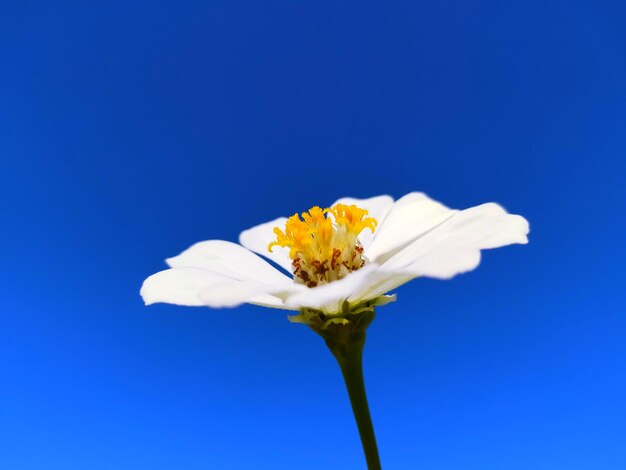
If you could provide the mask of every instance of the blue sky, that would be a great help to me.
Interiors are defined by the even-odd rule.
[[[250,306],[218,311],[161,305],[144,307],[138,293],[143,278],[165,267],[164,259],[203,239],[236,240],[241,229],[345,196],[401,195],[418,189],[457,209],[493,200],[531,221],[530,244],[486,252],[479,270],[447,282],[420,279],[398,290],[398,301],[381,309],[369,333],[365,357],[366,381],[384,469],[626,469],[626,341],[624,278],[626,189],[626,8],[622,2],[596,1],[508,2],[8,2],[0,11],[0,237],[3,249],[0,281],[0,467],[14,469],[273,469],[364,468],[360,445],[339,370],[320,339],[303,326],[288,323],[284,313]]]

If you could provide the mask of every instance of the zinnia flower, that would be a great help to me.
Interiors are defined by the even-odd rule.
[[[322,312],[329,317],[338,316],[367,304],[385,303],[393,299],[384,294],[417,277],[447,279],[477,267],[481,257],[480,250],[527,242],[528,224],[524,217],[509,214],[497,204],[487,203],[461,211],[451,209],[421,193],[410,193],[394,202],[390,196],[379,196],[366,199],[342,198],[325,210],[315,206],[307,212],[287,218],[282,217],[241,232],[239,245],[228,241],[212,240],[196,243],[179,255],[167,260],[170,268],[150,276],[144,283],[141,292],[146,304],[161,302],[187,306],[232,307],[245,303],[274,308],[300,311],[304,309]],[[265,257],[283,269],[278,269],[258,255]]]
[[[147,304],[162,302],[189,306],[232,307],[245,303],[274,308],[300,311],[289,320],[308,325],[323,338],[339,364],[347,387],[369,470],[381,468],[362,375],[362,353],[367,328],[374,318],[376,308],[396,299],[387,293],[416,277],[447,279],[478,267],[482,250],[516,243],[527,244],[528,223],[523,217],[509,214],[497,204],[488,203],[460,211],[451,209],[421,193],[410,193],[394,202],[388,195],[365,199],[344,198],[325,209],[316,206],[303,213],[261,224],[241,233],[239,244],[218,240],[199,242],[175,257],[168,259],[169,269],[156,273],[145,280],[140,292]]]

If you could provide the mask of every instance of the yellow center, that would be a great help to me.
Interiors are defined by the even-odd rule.
[[[279,227],[273,228],[277,240],[269,244],[268,249],[271,253],[273,246],[288,247],[295,281],[313,287],[339,279],[351,272],[361,268],[367,262],[362,255],[363,249],[357,237],[365,229],[370,229],[373,233],[377,224],[376,219],[367,216],[369,212],[354,205],[338,204],[330,208],[323,209],[316,206],[301,214],[295,214],[288,219],[283,230]]]

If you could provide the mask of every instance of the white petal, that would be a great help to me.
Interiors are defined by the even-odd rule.
[[[168,303],[177,305],[194,306],[201,306],[206,304],[198,295],[201,290],[214,283],[222,281],[226,279],[223,275],[202,269],[192,268],[181,268],[179,269],[170,269],[159,272],[147,278],[143,284],[140,293],[143,298],[146,305],[157,303]]]
[[[280,292],[293,286],[293,281],[260,257],[240,245],[222,240],[211,240],[197,243],[179,255],[166,261],[173,269],[160,272],[148,278],[144,283],[141,293],[146,303],[164,302],[181,305],[223,307],[233,306],[247,302],[277,308],[286,308],[281,298],[271,295],[275,290]]]
[[[272,252],[269,252],[268,245],[275,240],[276,236],[273,231],[276,227],[284,229],[287,218],[281,217],[271,221],[258,225],[242,232],[239,237],[239,243],[250,250],[263,256],[271,260],[283,268],[289,273],[291,273],[291,260],[289,256],[289,249],[277,246],[273,247]]]
[[[247,303],[260,306],[279,309],[292,310],[298,310],[297,308],[288,306],[284,303],[283,299],[271,294],[260,294],[253,297],[247,301]]]
[[[368,300],[372,300],[385,294],[416,277],[414,274],[401,271],[395,271],[381,267],[371,272],[367,277],[352,293],[348,299],[349,302],[355,304]]]
[[[346,197],[340,199],[334,202],[331,207],[337,204],[354,205],[364,209],[368,210],[368,216],[376,219],[378,223],[377,230],[380,228],[385,218],[393,205],[394,199],[390,196],[384,195],[374,197],[365,199],[361,199]],[[368,229],[364,229],[358,236],[359,240],[364,248],[367,248],[375,235]]]
[[[269,307],[280,308],[287,308],[280,299],[272,295],[271,292],[283,289],[279,286],[274,286],[253,281],[233,279],[218,273],[196,268],[173,268],[156,273],[145,280],[141,290],[141,294],[147,306],[158,302],[189,306],[232,307],[245,303],[252,303]]]
[[[375,265],[367,265],[367,266],[339,280],[313,288],[304,287],[290,292],[285,301],[286,304],[294,307],[305,307],[320,310],[332,314],[340,313],[344,302],[363,282],[367,282],[369,273],[379,267]]]
[[[197,243],[175,257],[167,259],[167,263],[174,268],[198,268],[220,273],[229,278],[240,280],[254,280],[266,284],[291,284],[292,280],[264,260],[247,249],[237,244],[221,240],[210,240]]]
[[[253,303],[264,306],[283,309],[288,308],[283,304],[282,300],[269,293],[277,290],[275,287],[260,283],[247,281],[222,280],[206,286],[198,293],[198,297],[203,301],[206,306],[215,308],[234,307],[246,303]]]
[[[306,288],[290,291],[284,303],[294,308],[305,307],[320,310],[332,315],[341,312],[345,300],[353,305],[364,301],[373,299],[406,282],[415,276],[405,273],[400,273],[387,270],[377,265],[369,264],[363,268],[350,274],[343,279],[327,284],[312,288]]]
[[[414,240],[436,227],[457,212],[431,199],[423,193],[409,193],[394,203],[382,224],[376,232],[370,245],[364,250],[364,254],[369,261],[381,264]]]
[[[480,261],[480,250],[499,247],[511,244],[527,244],[528,222],[521,216],[508,214],[502,207],[493,203],[488,203],[459,212],[394,255],[383,265],[386,269],[409,272],[417,276],[424,276],[447,279],[457,274],[471,270],[477,267]]]

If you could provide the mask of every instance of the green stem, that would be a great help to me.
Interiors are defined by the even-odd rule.
[[[362,369],[362,353],[365,340],[365,332],[361,331],[350,336],[350,341],[337,343],[327,338],[326,342],[338,362],[341,369],[350,399],[354,416],[357,424],[367,464],[369,470],[380,470],[381,466],[374,431],[367,400]]]

